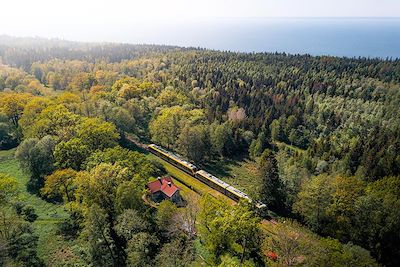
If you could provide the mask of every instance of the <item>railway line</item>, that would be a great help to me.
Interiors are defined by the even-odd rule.
[[[248,195],[218,178],[204,170],[199,169],[195,165],[184,159],[180,156],[169,151],[155,144],[146,145],[138,142],[135,140],[130,140],[137,146],[148,151],[167,162],[181,170],[189,175],[193,178],[205,184],[211,188],[217,191],[231,199],[237,202],[244,200],[254,204],[257,209],[263,209],[266,207],[264,203],[258,202],[254,202]]]
[[[151,153],[160,158],[184,172],[194,179],[201,182],[206,185],[231,199],[236,202],[243,200],[253,203],[254,201],[246,194],[238,189],[232,186],[204,170],[199,169],[198,167],[186,160],[182,157],[163,148],[155,144],[149,144],[149,145],[139,142],[133,138],[126,136],[126,139],[132,143],[136,146]],[[255,207],[258,209],[262,209],[266,208],[266,205],[260,202],[255,202]]]

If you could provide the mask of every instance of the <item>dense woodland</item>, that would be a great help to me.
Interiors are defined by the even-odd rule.
[[[237,53],[165,46],[81,43],[33,38],[16,38],[1,36],[0,44],[0,150],[16,148],[15,157],[30,178],[26,189],[49,202],[64,206],[70,216],[59,225],[58,233],[66,240],[77,240],[72,264],[81,266],[198,266],[206,256],[206,263],[215,266],[363,266],[399,266],[400,253],[400,61],[362,58],[319,57],[273,53]],[[180,154],[212,172],[213,166],[227,160],[248,159],[257,166],[257,190],[250,194],[267,205],[269,211],[259,214],[248,202],[232,206],[208,196],[189,198],[187,207],[179,209],[169,202],[163,202],[156,211],[142,201],[146,183],[165,172],[161,164],[127,148],[127,135],[145,143],[154,142]],[[14,178],[0,173],[0,199],[2,210],[0,232],[0,262],[25,266],[40,266],[47,264],[36,254],[37,236],[31,223],[35,221],[35,208],[19,200]]]

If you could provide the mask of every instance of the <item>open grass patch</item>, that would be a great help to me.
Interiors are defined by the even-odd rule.
[[[19,201],[23,202],[34,207],[35,212],[38,216],[33,225],[35,232],[39,237],[38,244],[38,254],[45,262],[47,266],[60,266],[58,262],[54,260],[53,254],[55,254],[64,247],[68,247],[73,243],[79,241],[65,241],[62,236],[57,235],[57,224],[61,222],[69,216],[64,207],[64,206],[47,202],[38,196],[27,192],[26,185],[29,179],[29,175],[23,172],[20,167],[18,162],[14,157],[15,149],[10,149],[12,150],[0,151],[0,172],[5,173],[16,179],[18,183],[19,192]]]
[[[283,142],[278,141],[274,141],[273,144],[279,149],[286,149],[291,150],[291,151],[296,153],[301,154],[306,152],[306,150],[300,148],[289,144],[287,144]]]
[[[257,195],[260,183],[260,179],[257,172],[257,163],[245,157],[238,157],[234,159],[221,159],[213,162],[204,166],[204,169],[222,180],[239,189],[253,197]]]

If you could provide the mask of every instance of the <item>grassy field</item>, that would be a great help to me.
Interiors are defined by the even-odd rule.
[[[258,195],[257,194],[260,182],[257,173],[257,163],[247,158],[238,158],[233,160],[229,159],[222,159],[218,161],[215,161],[208,165],[204,166],[204,169],[224,181],[239,189],[253,197]]]
[[[300,154],[306,152],[306,150],[300,148],[289,144],[287,144],[283,142],[277,141],[275,141],[272,143],[278,147],[278,149],[288,149],[292,151]]]
[[[15,150],[0,151],[0,172],[8,174],[16,179],[19,186],[20,195],[20,200],[34,207],[35,211],[38,216],[37,220],[33,224],[36,232],[39,237],[38,246],[38,254],[45,262],[47,266],[61,266],[64,259],[67,263],[74,256],[62,258],[64,257],[60,253],[68,252],[68,248],[75,244],[66,241],[60,236],[56,234],[57,224],[69,216],[68,215],[63,206],[50,203],[45,201],[39,197],[31,194],[26,191],[26,184],[29,178],[20,168],[18,162],[14,157]]]

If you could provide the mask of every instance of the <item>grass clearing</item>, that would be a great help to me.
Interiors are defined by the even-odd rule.
[[[215,161],[208,165],[204,166],[204,169],[222,180],[242,191],[246,193],[252,197],[257,196],[260,182],[260,179],[257,173],[257,163],[247,158],[239,157],[236,159],[223,159]]]
[[[20,192],[19,196],[19,200],[29,205],[33,206],[38,217],[36,221],[33,224],[36,233],[39,237],[38,244],[38,254],[45,262],[47,266],[61,266],[61,262],[58,262],[54,255],[64,248],[69,247],[79,241],[66,241],[60,236],[56,234],[57,228],[57,224],[67,218],[68,218],[68,214],[62,205],[59,205],[47,202],[36,195],[31,194],[26,191],[26,184],[29,180],[29,176],[21,170],[18,162],[14,157],[15,149],[10,149],[12,150],[0,151],[0,172],[5,173],[16,179],[18,183],[18,187]]]
[[[283,142],[278,141],[274,141],[273,144],[277,146],[275,147],[278,147],[278,149],[288,149],[296,153],[301,154],[306,152],[306,150],[300,148]]]

